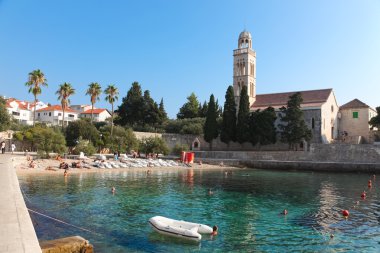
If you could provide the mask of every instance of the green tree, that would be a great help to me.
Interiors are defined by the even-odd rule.
[[[66,82],[62,84],[61,84],[56,92],[56,95],[58,95],[58,100],[62,101],[61,102],[62,109],[63,113],[62,120],[62,130],[64,127],[65,111],[69,106],[70,102],[69,97],[74,94],[75,94],[75,89],[73,89],[70,83],[66,83]]]
[[[156,102],[151,98],[149,90],[144,91],[143,102],[143,109],[142,107],[143,115],[143,120],[142,124],[155,127],[159,124],[160,120],[160,115],[158,106]]]
[[[301,93],[297,92],[289,97],[289,99],[287,103],[287,107],[281,108],[281,113],[280,118],[282,122],[279,126],[279,128],[281,131],[281,141],[288,143],[290,148],[294,148],[296,144],[300,143],[302,140],[309,141],[312,136],[311,130],[307,128],[303,117],[303,113],[301,109],[301,104],[303,101]]]
[[[79,139],[87,140],[91,141],[93,145],[97,145],[99,143],[100,139],[100,133],[96,127],[87,119],[78,119],[80,120],[73,121],[69,123],[65,130],[65,136],[68,147],[72,147],[76,146]]]
[[[91,142],[87,140],[82,140],[84,139],[80,138],[77,144],[73,150],[72,153],[78,155],[82,152],[86,155],[90,156],[94,154],[96,151],[96,149]]]
[[[199,104],[199,110],[198,108],[199,113],[199,117],[204,118],[208,117],[207,116],[208,105],[206,101],[204,101],[203,105]]]
[[[44,74],[41,70],[38,69],[33,71],[28,74],[29,75],[28,80],[25,85],[28,87],[29,87],[29,93],[32,93],[34,97],[34,101],[35,105],[34,104],[33,121],[33,126],[35,126],[35,119],[36,109],[37,97],[40,93],[41,95],[41,87],[44,86],[48,86],[47,81]]]
[[[165,123],[164,128],[165,132],[170,133],[186,134],[201,135],[203,134],[203,130],[205,121],[205,118],[192,118],[190,119],[175,119],[169,120]]]
[[[249,110],[250,112],[249,103],[249,99],[247,91],[247,86],[244,85],[241,91],[240,98],[238,114],[237,120],[236,133],[236,138],[239,143],[243,143],[249,141],[250,134],[249,133]]]
[[[8,129],[11,123],[11,118],[6,108],[6,101],[1,96],[0,99],[0,131],[4,131]]]
[[[110,149],[112,151],[118,151],[122,152],[129,151],[138,147],[138,141],[132,129],[119,126],[115,126],[113,136],[110,136],[110,127],[108,126],[104,126],[99,129],[102,135],[103,145],[103,147]]]
[[[126,125],[133,127],[135,125],[141,123],[143,114],[141,109],[144,107],[144,103],[142,95],[142,91],[140,86],[138,82],[133,82],[132,85],[127,94],[127,96],[122,99],[122,103],[118,108],[117,112],[119,117],[118,124],[125,126]]]
[[[277,134],[275,124],[276,118],[276,114],[274,108],[270,107],[262,111],[260,110],[255,111],[250,114],[249,123],[250,142],[254,145],[258,144],[263,145],[272,144],[276,142],[276,136]]]
[[[85,94],[90,96],[90,100],[92,105],[91,114],[91,123],[93,120],[93,115],[94,105],[99,99],[100,94],[101,96],[102,90],[100,84],[96,83],[98,82],[92,82],[94,83],[90,83],[86,92],[87,93]]]
[[[66,144],[65,139],[63,135],[60,131],[55,131],[51,128],[36,126],[33,130],[32,128],[33,136],[33,141],[34,143],[37,147],[38,153],[42,156],[48,158],[50,152],[55,152],[61,154],[65,152],[66,150]]]
[[[150,137],[146,138],[142,138],[144,139],[140,140],[139,149],[142,153],[149,154],[158,154],[162,153],[162,154],[166,155],[169,153],[169,149],[166,143],[162,138],[154,137]]]
[[[168,120],[168,117],[166,111],[164,107],[164,103],[163,98],[162,98],[159,105],[159,110],[160,124],[162,124]]]
[[[217,116],[217,110],[214,95],[212,94],[209,101],[207,115],[204,127],[204,138],[210,145],[210,150],[212,150],[212,141],[218,137],[218,133]]]
[[[369,122],[369,123],[371,126],[371,128],[376,128],[380,129],[380,107],[376,107],[377,115],[371,118]]]
[[[194,118],[198,117],[199,113],[199,103],[197,98],[195,94],[194,93],[190,93],[192,94],[188,97],[187,98],[188,102],[185,103],[180,109],[179,113],[177,114],[177,118],[179,119]]]
[[[108,85],[104,92],[106,95],[105,100],[109,102],[111,105],[111,136],[113,135],[113,131],[114,123],[113,125],[114,115],[114,102],[118,100],[118,97],[119,93],[118,88],[111,84],[112,85]]]
[[[225,143],[229,146],[229,144],[232,140],[232,142],[236,141],[236,105],[234,97],[234,91],[232,86],[229,86],[226,92],[225,99],[223,114],[222,119],[222,123],[220,137],[221,141]]]

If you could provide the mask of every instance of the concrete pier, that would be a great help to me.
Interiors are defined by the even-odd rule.
[[[0,183],[1,187],[0,202],[0,253],[27,253],[40,253],[41,249],[29,214],[22,195],[15,169],[14,169],[10,155],[4,155],[0,154]]]

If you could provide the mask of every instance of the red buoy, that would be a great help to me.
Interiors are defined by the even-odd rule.
[[[366,198],[366,192],[364,190],[361,195],[361,198],[364,199]]]
[[[343,210],[342,213],[342,214],[346,219],[349,215],[349,211],[347,210]]]

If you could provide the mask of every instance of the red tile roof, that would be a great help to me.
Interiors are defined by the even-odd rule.
[[[24,110],[28,110],[27,105],[30,102],[21,101],[14,98],[10,98],[6,100],[6,106],[9,108],[14,108],[11,105],[12,102],[16,102],[18,105],[19,109]]]
[[[93,114],[99,114],[107,110],[105,109],[93,109]],[[81,113],[82,114],[91,114],[92,109],[88,109],[90,110],[87,110]]]
[[[261,109],[269,107],[279,108],[283,106],[286,106],[290,96],[297,92],[286,92],[284,93],[278,93],[266,94],[256,95],[256,101],[251,105],[251,109]],[[300,107],[308,107],[321,106],[325,102],[326,102],[328,98],[332,91],[332,89],[324,89],[320,90],[316,90],[300,91],[303,101]]]
[[[50,106],[37,110],[37,112],[46,111],[62,111],[62,106],[58,105],[52,105],[54,106]],[[78,113],[70,108],[67,108],[66,107],[65,112],[67,112]]]
[[[371,107],[361,101],[357,99],[355,99],[351,101],[341,106],[340,105],[340,109],[344,109],[361,108],[369,108]]]

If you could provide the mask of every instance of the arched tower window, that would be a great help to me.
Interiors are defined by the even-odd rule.
[[[313,117],[311,120],[311,126],[313,130],[315,127],[315,120]]]

